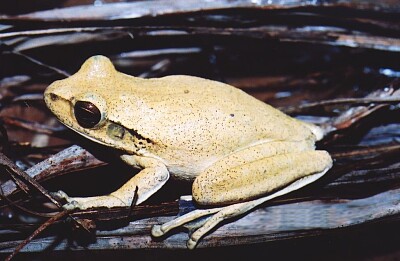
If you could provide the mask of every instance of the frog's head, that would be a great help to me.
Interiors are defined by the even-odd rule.
[[[62,123],[73,130],[90,139],[107,146],[111,146],[126,151],[130,151],[133,147],[129,145],[133,135],[121,124],[109,119],[109,111],[114,105],[118,99],[118,90],[113,89],[114,86],[118,86],[117,81],[122,74],[116,71],[113,65],[109,59],[103,56],[93,56],[86,61],[78,72],[68,78],[54,82],[45,90],[44,99],[47,106],[56,116]]]

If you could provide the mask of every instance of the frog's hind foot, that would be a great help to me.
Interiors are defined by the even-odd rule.
[[[284,188],[274,193],[264,197],[249,201],[235,204],[223,207],[207,209],[198,209],[188,213],[161,225],[155,225],[152,229],[152,235],[155,237],[159,237],[165,235],[168,231],[209,215],[209,217],[202,222],[195,224],[195,231],[190,235],[186,246],[190,249],[194,249],[202,237],[224,220],[230,219],[244,214],[265,202],[293,191],[313,182],[323,176],[328,169],[328,168],[320,173],[313,174],[302,178],[296,181]]]
[[[246,202],[244,203],[240,203],[224,207],[207,209],[198,209],[188,213],[161,225],[154,225],[151,232],[154,237],[160,237],[164,235],[173,229],[178,227],[183,226],[187,227],[190,231],[194,231],[191,233],[187,242],[187,247],[190,249],[194,249],[202,237],[216,226],[221,222],[226,219],[232,218],[250,210],[246,205],[251,202]],[[201,220],[198,219],[208,216],[208,218]]]
[[[160,237],[166,234],[171,230],[178,227],[186,225],[190,222],[192,222],[201,218],[205,216],[213,214],[219,211],[222,208],[213,208],[211,209],[198,209],[190,212],[184,215],[178,217],[172,220],[161,225],[155,225],[152,227],[151,234],[155,237]],[[194,227],[191,229],[197,229],[197,228],[202,226],[203,224],[199,223]]]

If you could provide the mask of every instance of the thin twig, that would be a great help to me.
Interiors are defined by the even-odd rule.
[[[310,109],[316,107],[318,107],[342,104],[350,104],[355,105],[373,103],[400,103],[400,98],[398,97],[367,97],[363,98],[341,98],[329,100],[325,100],[321,101],[298,105],[299,106],[292,106],[280,109],[284,111],[284,112],[289,113],[298,113],[305,109]]]
[[[57,214],[49,219],[33,232],[31,235],[18,245],[18,247],[14,249],[14,251],[4,260],[6,261],[10,261],[15,255],[19,253],[21,249],[29,243],[32,239],[38,235],[48,227],[53,224],[58,220],[65,216],[66,215],[67,215],[72,211],[67,210],[63,210],[65,211],[62,211]]]
[[[29,183],[32,186],[40,192],[54,204],[61,209],[63,209],[61,204],[43,187],[33,178],[28,175],[28,174],[21,170],[9,159],[2,153],[0,153],[0,165],[4,165],[12,171],[18,176]],[[75,218],[70,215],[69,215],[72,219],[77,225],[78,226],[82,228],[89,233],[91,232],[80,222]]]
[[[8,206],[12,206],[32,215],[36,216],[45,217],[52,217],[53,215],[49,213],[41,213],[34,211],[33,211],[22,206],[11,200],[5,195],[3,190],[1,186],[0,187],[0,199],[6,201],[8,204]],[[1,211],[1,206],[0,209]]]
[[[134,196],[133,198],[127,215],[128,220],[131,215],[132,213],[132,211],[136,205],[138,198],[138,187],[137,185],[134,192]]]
[[[49,192],[45,189],[35,180],[23,171],[18,168],[11,160],[7,158],[4,154],[0,153],[0,165],[3,165],[7,167],[15,174],[26,181],[32,186],[40,192],[46,197],[54,204],[58,207],[62,209],[62,205],[52,196],[51,196]]]
[[[53,71],[65,77],[69,77],[71,75],[65,71],[59,69],[53,66],[48,65],[43,63],[38,60],[31,57],[22,53],[15,51],[12,52],[12,53],[19,56],[23,57],[36,64],[42,67],[44,67]]]
[[[32,30],[26,31],[8,32],[4,33],[0,33],[0,39],[5,38],[15,37],[30,36],[36,36],[47,35],[65,33],[69,33],[90,32],[94,32],[99,30],[103,30],[106,28],[102,27],[79,27],[75,28],[66,28],[46,29]],[[113,29],[121,29],[124,27],[113,27]]]
[[[29,192],[29,189],[27,185],[20,180],[15,174],[7,169],[7,171],[10,176],[12,180],[20,189],[21,190],[26,194],[30,193]],[[1,185],[0,187],[2,187]]]
[[[38,182],[42,182],[45,180],[51,179],[69,172],[96,167],[99,166],[107,164],[97,159],[90,153],[77,145],[73,145],[42,161],[30,168],[26,170],[27,174]],[[15,193],[18,189],[12,181],[8,181],[1,185],[4,191],[5,195],[10,195],[11,193]]]

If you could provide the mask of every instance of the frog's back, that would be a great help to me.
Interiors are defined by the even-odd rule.
[[[163,78],[142,80],[139,88],[135,88],[132,95],[139,97],[137,101],[131,101],[140,107],[137,115],[130,115],[133,129],[159,146],[155,149],[161,158],[179,161],[183,158],[194,163],[195,159],[203,161],[209,158],[210,162],[235,150],[261,142],[273,140],[303,140],[312,138],[312,133],[304,124],[288,116],[238,89],[223,83],[190,76],[168,76]]]
[[[176,75],[160,78],[155,80],[159,83],[155,89],[158,95],[151,95],[153,102],[167,108],[168,114],[175,124],[184,123],[191,123],[191,126],[199,128],[205,134],[211,131],[214,136],[214,140],[219,137],[225,142],[229,141],[235,143],[235,147],[249,144],[249,143],[260,139],[281,140],[294,140],[294,141],[307,139],[312,134],[308,127],[303,123],[287,115],[267,104],[251,96],[239,89],[224,83],[191,76]],[[193,132],[193,128],[190,128],[186,131]],[[174,107],[164,106],[174,104]]]

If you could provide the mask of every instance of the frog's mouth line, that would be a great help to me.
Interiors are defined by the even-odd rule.
[[[127,150],[127,148],[123,148],[122,146],[117,144],[117,142],[110,142],[108,143],[104,141],[99,138],[95,138],[91,136],[83,131],[74,128],[65,123],[63,123],[65,126],[77,133],[90,140],[94,142],[108,147],[112,146],[116,146],[117,148],[118,149],[123,150]],[[124,128],[131,136],[135,138],[143,145],[146,143],[149,144],[155,144],[155,142],[148,138],[146,138],[133,129],[128,129]],[[120,126],[119,124],[112,122],[109,123],[112,124]],[[131,151],[131,153],[137,153],[136,149]]]
[[[92,141],[103,145],[105,146],[109,146],[113,144],[106,143],[103,141],[99,139],[94,138],[83,132],[73,128],[73,127],[68,125],[64,123],[63,123],[64,125],[75,132]]]

